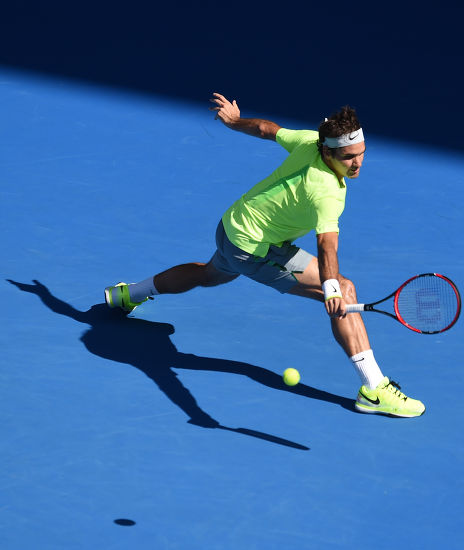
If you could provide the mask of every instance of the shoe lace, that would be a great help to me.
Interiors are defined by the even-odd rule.
[[[401,386],[396,382],[392,380],[390,380],[389,385],[388,383],[387,389],[393,393],[396,396],[401,399],[406,400],[407,396],[403,393],[401,391]]]

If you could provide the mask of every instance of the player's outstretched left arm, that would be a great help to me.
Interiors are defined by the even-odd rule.
[[[217,93],[213,93],[213,97],[209,101],[216,105],[210,108],[211,111],[216,111],[215,119],[221,120],[228,128],[245,133],[252,136],[275,141],[277,132],[281,127],[274,122],[262,119],[250,118],[241,118],[240,111],[236,101],[234,100],[231,102],[221,94]]]

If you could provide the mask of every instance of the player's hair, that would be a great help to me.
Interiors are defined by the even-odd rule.
[[[334,113],[326,120],[320,124],[318,130],[319,133],[318,148],[322,154],[322,147],[326,137],[339,137],[345,134],[359,130],[361,126],[354,108],[347,105],[340,109],[340,111]]]

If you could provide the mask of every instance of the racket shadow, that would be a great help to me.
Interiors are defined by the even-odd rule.
[[[188,423],[206,428],[216,428],[234,432],[302,450],[308,450],[308,447],[268,434],[245,428],[232,428],[222,425],[201,408],[192,394],[181,382],[173,368],[227,373],[245,376],[267,387],[334,404],[355,412],[353,400],[311,387],[301,383],[293,387],[285,386],[281,376],[265,368],[241,362],[223,359],[204,357],[179,352],[170,339],[175,330],[173,325],[129,317],[120,310],[111,310],[104,304],[93,305],[87,312],[80,311],[52,294],[46,286],[35,280],[33,285],[7,280],[21,290],[37,295],[45,305],[54,312],[90,326],[82,335],[80,339],[88,351],[95,355],[115,362],[128,364],[141,371],[154,382],[163,393],[189,417]]]

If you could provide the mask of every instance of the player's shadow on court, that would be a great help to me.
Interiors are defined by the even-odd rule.
[[[236,432],[266,440],[275,443],[303,450],[309,450],[305,446],[275,436],[244,428],[232,428],[221,425],[201,408],[191,393],[182,383],[172,368],[230,373],[246,376],[268,387],[339,405],[351,411],[354,410],[353,401],[349,399],[302,384],[292,387],[286,386],[283,382],[281,376],[264,368],[245,363],[221,359],[203,357],[179,352],[168,337],[175,332],[172,325],[128,317],[120,310],[111,310],[104,304],[93,305],[87,312],[79,311],[67,303],[52,295],[46,286],[35,280],[33,285],[7,280],[23,291],[36,294],[49,309],[58,314],[66,316],[91,327],[82,335],[81,340],[89,351],[96,355],[116,362],[130,364],[143,372],[158,386],[161,391],[189,417],[188,423],[207,428],[217,428]]]

